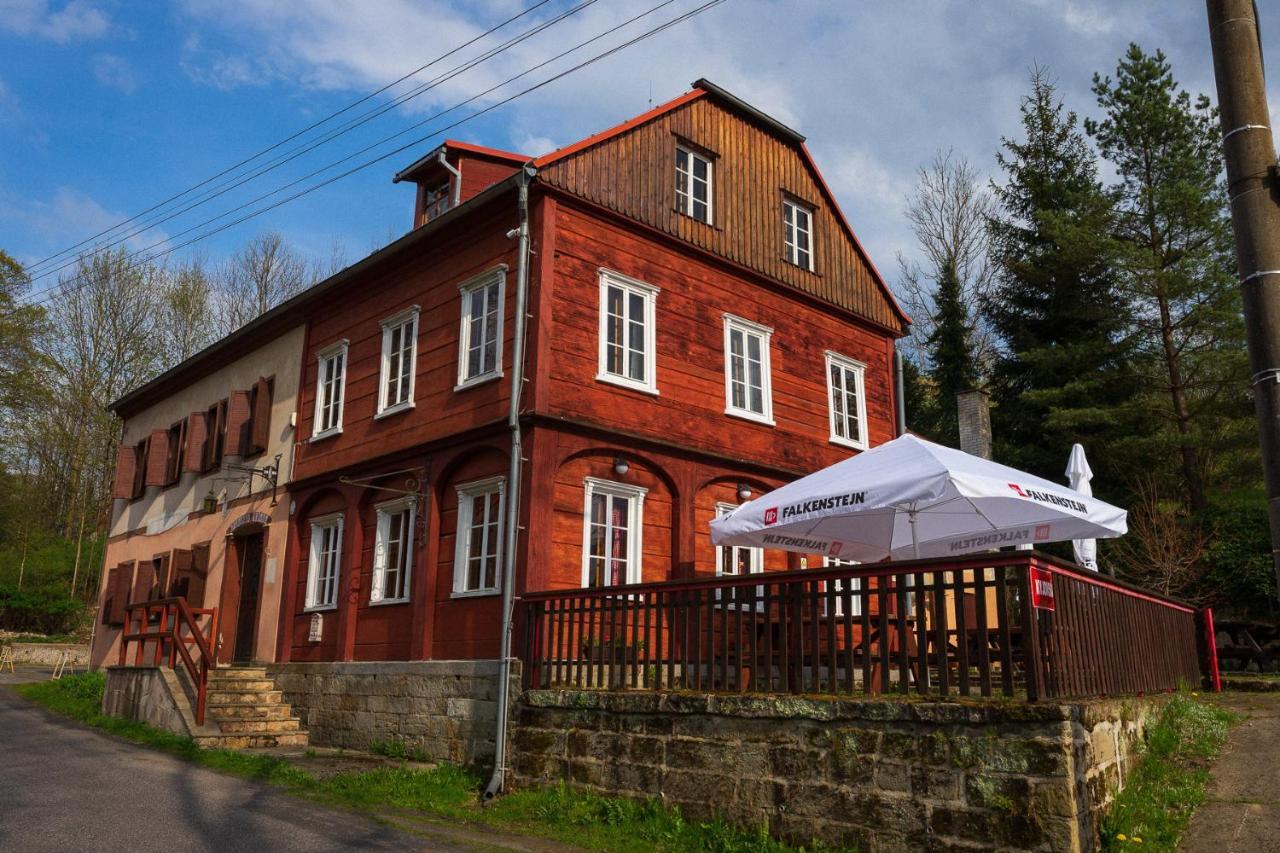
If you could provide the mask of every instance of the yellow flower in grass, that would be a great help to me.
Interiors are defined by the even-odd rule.
[[[1117,833],[1116,839],[1123,842],[1128,840],[1128,837],[1123,833]]]
[[[1141,844],[1143,840],[1139,837],[1135,837],[1131,840],[1136,844]]]

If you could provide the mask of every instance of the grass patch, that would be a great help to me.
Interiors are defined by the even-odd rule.
[[[1208,763],[1220,753],[1236,714],[1182,692],[1172,697],[1156,722],[1147,729],[1145,742],[1140,751],[1141,761],[1130,775],[1126,786],[1117,797],[1103,823],[1103,849],[1111,851],[1136,849],[1175,850],[1193,812],[1204,801],[1209,777]]]
[[[639,802],[572,791],[565,786],[513,792],[482,808],[478,802],[483,780],[466,770],[449,764],[427,769],[390,766],[318,779],[281,758],[219,749],[201,750],[192,739],[100,713],[105,677],[99,672],[16,686],[21,695],[71,719],[144,745],[170,753],[211,769],[277,786],[309,799],[390,817],[409,812],[449,822],[483,826],[560,841],[586,849],[614,851],[702,851],[706,853],[797,853],[832,850],[824,846],[796,847],[771,839],[764,828],[749,831],[720,821],[689,821],[656,800]],[[391,758],[416,760],[420,752],[398,740],[376,744],[374,751]]]

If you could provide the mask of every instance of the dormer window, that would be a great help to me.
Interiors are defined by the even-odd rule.
[[[451,206],[451,181],[447,179],[442,182],[433,186],[429,186],[424,189],[423,210],[423,222],[429,221],[446,212]]]
[[[682,213],[704,223],[710,224],[712,220],[712,161],[707,157],[679,144],[676,149],[676,208]]]
[[[810,271],[814,270],[813,261],[813,210],[793,199],[783,198],[785,236],[785,257],[791,263]]]

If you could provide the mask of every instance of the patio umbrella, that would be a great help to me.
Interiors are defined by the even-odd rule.
[[[711,534],[714,544],[765,547],[863,561],[959,555],[1020,544],[1121,536],[1127,531],[1125,511],[1021,471],[909,435],[905,435],[768,493],[711,522]]]
[[[1065,474],[1072,489],[1085,496],[1092,497],[1091,479],[1092,472],[1081,444],[1075,443],[1072,448]],[[1096,538],[1073,539],[1073,551],[1076,562],[1080,565],[1094,571],[1098,571]]]

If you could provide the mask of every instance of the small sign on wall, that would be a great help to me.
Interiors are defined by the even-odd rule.
[[[321,641],[323,633],[323,613],[316,612],[311,615],[308,638],[308,642],[317,643]]]
[[[1055,611],[1055,603],[1052,573],[1047,570],[1032,567],[1030,571],[1030,579],[1031,601],[1033,608]]]

